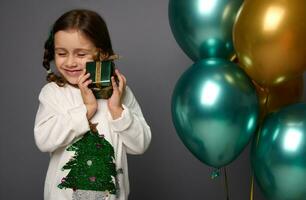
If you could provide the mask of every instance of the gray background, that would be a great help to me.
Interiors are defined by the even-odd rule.
[[[35,145],[33,134],[34,119],[38,106],[38,95],[41,88],[45,83],[45,77],[46,73],[42,66],[43,44],[47,37],[50,26],[59,16],[68,10],[75,8],[89,8],[98,12],[106,19],[112,39],[114,50],[124,58],[117,62],[117,67],[126,75],[128,82],[141,106],[145,117],[151,128],[153,136],[151,146],[143,156],[129,156],[129,166],[131,190],[130,200],[157,200],[215,199],[220,200],[225,198],[223,177],[214,180],[210,179],[211,168],[198,161],[184,146],[177,136],[172,123],[170,109],[171,95],[176,82],[180,76],[192,63],[178,46],[173,37],[169,26],[167,13],[168,5],[168,0],[46,0],[29,0],[25,1],[7,0],[0,0],[0,45],[1,71],[0,76],[1,98],[0,157],[0,200],[26,199],[37,200],[43,199],[43,187],[49,159],[48,154],[40,152]],[[250,172],[249,146],[228,168],[230,199],[239,200],[249,199]],[[255,191],[255,200],[263,200],[262,194],[256,186]]]

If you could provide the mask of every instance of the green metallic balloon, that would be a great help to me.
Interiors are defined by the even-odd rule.
[[[243,1],[244,0],[169,0],[168,14],[171,30],[178,44],[189,57],[194,61],[206,58],[216,57],[228,59],[234,55],[234,50],[232,38],[232,30],[236,15]]]
[[[306,103],[302,103],[289,106],[267,116],[261,129],[258,140],[254,140],[251,153],[252,166],[255,174],[256,180],[262,191],[269,200],[306,200],[306,115]]]
[[[228,164],[237,157],[249,142],[255,130],[257,124],[259,108],[258,100],[255,89],[248,77],[238,65],[223,59],[215,58],[210,58],[198,62],[192,65],[181,77],[178,81],[175,87],[172,98],[172,117],[174,125],[180,138],[188,149],[201,161],[208,165],[219,168]]]

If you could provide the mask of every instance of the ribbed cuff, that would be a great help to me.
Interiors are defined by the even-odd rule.
[[[82,104],[82,105],[69,109],[68,112],[71,117],[71,121],[73,129],[78,135],[76,135],[76,137],[90,130],[90,129],[86,114],[87,114],[87,109],[85,105],[86,104]]]
[[[110,126],[112,130],[117,132],[121,132],[127,129],[128,129],[131,124],[133,120],[133,117],[129,109],[129,108],[124,105],[122,105],[124,109],[120,117],[114,120],[113,120],[110,112],[108,110],[108,119],[110,123]]]

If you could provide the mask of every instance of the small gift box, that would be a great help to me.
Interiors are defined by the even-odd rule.
[[[99,61],[87,62],[86,65],[86,71],[90,73],[90,78],[93,82],[88,86],[93,92],[93,93],[97,99],[107,99],[112,95],[113,89],[111,80],[111,76],[115,76],[114,71],[114,65],[111,59],[106,61]]]

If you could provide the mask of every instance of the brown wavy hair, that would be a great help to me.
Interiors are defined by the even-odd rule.
[[[107,26],[104,20],[99,14],[95,12],[90,10],[80,9],[75,9],[65,13],[57,19],[52,27],[48,38],[45,42],[44,46],[43,67],[48,71],[47,80],[49,82],[54,82],[60,87],[64,86],[67,82],[62,76],[58,75],[51,71],[50,62],[54,60],[54,36],[56,32],[63,30],[75,29],[80,31],[87,36],[90,41],[101,51],[102,55],[107,56],[113,56],[114,54]]]

